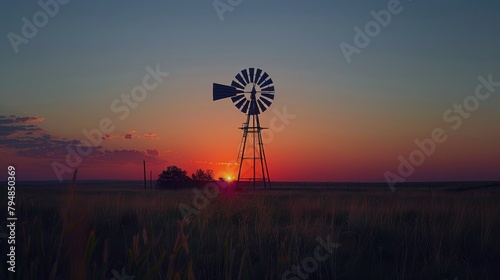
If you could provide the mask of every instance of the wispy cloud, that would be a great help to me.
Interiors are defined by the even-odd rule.
[[[130,140],[136,137],[135,135],[136,131],[135,130],[131,130],[129,131],[120,138],[127,140]]]
[[[216,166],[231,166],[238,165],[238,163],[234,162],[222,162],[206,161],[192,160],[188,162],[190,162],[196,164],[204,164]]]
[[[45,120],[45,118],[37,117],[17,117],[13,115],[9,116],[0,116],[0,124],[5,124],[24,123],[30,123],[41,122]]]
[[[38,126],[31,124],[26,123],[31,123],[40,122],[44,120],[44,118],[30,117],[17,117],[12,115],[10,116],[0,116],[0,137],[4,137],[18,135],[26,134],[28,132],[38,131],[41,130]]]
[[[37,159],[44,159],[51,160],[64,159],[71,150],[76,150],[79,148],[85,150],[88,148],[81,141],[54,136],[43,132],[42,129],[33,123],[42,122],[46,118],[32,117],[19,117],[11,115],[12,116],[0,116],[0,146],[7,149],[14,150],[16,156]],[[125,150],[108,150],[101,146],[93,148],[91,154],[87,156],[85,162],[89,164],[103,163],[108,164],[140,163],[144,160],[151,164],[164,164],[166,161],[160,158],[160,151],[152,149],[143,151],[133,149]],[[136,138],[136,131],[131,130],[122,135],[118,136],[110,135],[106,135],[102,138],[109,139],[118,138],[130,140]],[[157,134],[151,133],[147,133],[151,138]]]
[[[113,135],[107,134],[102,137],[103,140],[110,140],[117,139],[124,140],[143,139],[154,140],[158,140],[160,139],[157,133],[153,133],[151,132],[142,134],[142,135],[136,132],[138,131],[135,130],[129,130],[123,134]]]
[[[156,133],[145,133],[143,136],[143,138],[154,140],[158,140],[160,139]]]

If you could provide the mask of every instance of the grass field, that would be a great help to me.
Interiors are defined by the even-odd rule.
[[[198,200],[199,211],[192,201],[196,194],[193,190],[171,191],[144,190],[116,183],[108,188],[77,185],[72,187],[50,186],[18,186],[17,191],[16,278],[22,279],[286,279],[500,279],[500,190],[495,188],[461,191],[398,188],[394,193],[387,188],[355,189],[325,188],[321,190],[283,190],[234,192],[225,188],[205,200]],[[180,203],[197,210],[188,223],[184,221],[179,207]],[[4,280],[14,275],[6,272],[6,254],[1,254],[0,259]],[[321,246],[327,240],[340,245],[335,247]],[[321,260],[317,256],[318,247],[321,253]]]

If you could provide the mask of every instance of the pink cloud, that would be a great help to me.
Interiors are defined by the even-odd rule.
[[[41,122],[45,120],[45,118],[41,117],[18,117],[12,120],[16,123],[30,123]]]
[[[230,166],[239,165],[239,163],[233,162],[222,162],[204,161],[194,160],[190,160],[189,162],[197,164],[204,164],[220,166]]]
[[[158,140],[160,139],[156,133],[145,133],[143,136],[143,138],[154,140]]]
[[[116,138],[119,139],[127,140],[138,139],[143,139],[158,140],[160,139],[156,133],[146,133],[141,136],[142,135],[137,135],[136,131],[134,130],[130,130],[125,133],[126,134],[120,135],[122,134],[117,135],[113,135],[107,134],[102,137],[103,140],[111,140]]]
[[[2,115],[0,118],[0,137],[10,136],[8,137],[27,135],[28,132],[32,133],[35,131],[42,131],[37,125],[33,124],[27,124],[30,123],[41,122],[46,118],[36,117],[17,117],[13,115],[7,117]]]
[[[135,130],[131,130],[129,131],[124,135],[120,137],[125,140],[130,140],[136,138],[136,134],[135,136],[136,131]]]

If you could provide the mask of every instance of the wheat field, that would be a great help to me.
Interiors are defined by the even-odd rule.
[[[17,204],[19,213],[17,233],[17,279],[118,279],[124,275],[140,279],[500,279],[500,221],[499,192],[494,189],[462,192],[399,190],[392,192],[387,190],[351,191],[251,191],[237,192],[226,189],[205,201],[203,207],[186,222],[179,209],[180,203],[193,206],[194,190],[168,191],[111,188],[107,189],[72,187],[19,187]],[[314,256],[319,238],[340,244],[325,259],[298,273],[293,273],[293,267]],[[5,255],[1,255],[1,265],[5,266]],[[2,279],[10,279],[5,272]]]

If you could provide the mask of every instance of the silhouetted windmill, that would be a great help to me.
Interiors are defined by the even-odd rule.
[[[253,181],[253,186],[255,191],[256,180],[261,180],[264,184],[264,188],[271,187],[268,169],[261,132],[264,128],[260,126],[259,115],[268,109],[274,99],[275,93],[273,81],[267,73],[257,68],[251,68],[243,70],[236,75],[230,86],[214,83],[213,86],[213,101],[230,98],[237,108],[246,115],[246,121],[239,129],[243,129],[243,135],[238,156],[239,166],[237,184],[238,188],[240,181]],[[250,164],[249,170],[242,170],[244,163]],[[257,165],[260,165],[260,170],[257,170]]]

